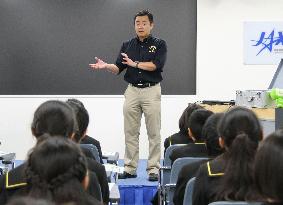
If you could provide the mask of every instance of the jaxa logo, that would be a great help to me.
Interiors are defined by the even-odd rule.
[[[155,53],[156,49],[156,46],[150,46],[149,49],[150,54],[151,53]]]

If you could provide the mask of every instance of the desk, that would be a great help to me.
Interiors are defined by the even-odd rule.
[[[273,108],[251,108],[252,111],[255,112],[255,113],[259,119],[270,120],[275,120],[275,109]],[[225,112],[229,109],[230,109],[235,106],[225,105],[215,105],[199,104],[205,108],[205,109],[210,110],[216,113],[221,112]]]
[[[264,137],[270,134],[275,131],[275,109],[273,108],[251,108],[251,109],[257,116],[260,120],[263,130]],[[211,111],[215,113],[224,112],[225,112],[233,107],[234,106],[228,105],[217,105],[199,104],[202,106],[206,109]]]

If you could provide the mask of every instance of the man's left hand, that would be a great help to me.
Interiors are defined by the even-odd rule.
[[[135,67],[136,65],[136,63],[132,60],[130,59],[126,53],[121,53],[122,57],[123,55],[123,59],[124,61],[122,63],[132,67]]]

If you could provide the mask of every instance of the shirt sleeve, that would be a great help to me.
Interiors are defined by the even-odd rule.
[[[163,72],[163,68],[165,64],[167,56],[167,46],[165,41],[161,40],[161,42],[157,49],[156,53],[155,58],[152,62],[156,65],[156,70],[160,72]]]
[[[119,73],[117,74],[120,74],[125,68],[126,70],[127,65],[122,63],[123,61],[123,55],[122,57],[121,53],[125,53],[126,47],[126,43],[122,43],[124,44],[122,45],[120,51],[116,60],[116,63],[115,63],[118,68],[119,68]]]

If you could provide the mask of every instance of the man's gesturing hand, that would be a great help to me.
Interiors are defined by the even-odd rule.
[[[96,57],[95,56],[96,63],[94,64],[89,64],[90,68],[97,69],[106,69],[107,63],[106,63],[102,60]]]
[[[126,53],[121,53],[122,57],[123,55],[123,59],[124,61],[122,63],[132,67],[135,67],[136,65],[136,63],[132,60],[130,59]]]

